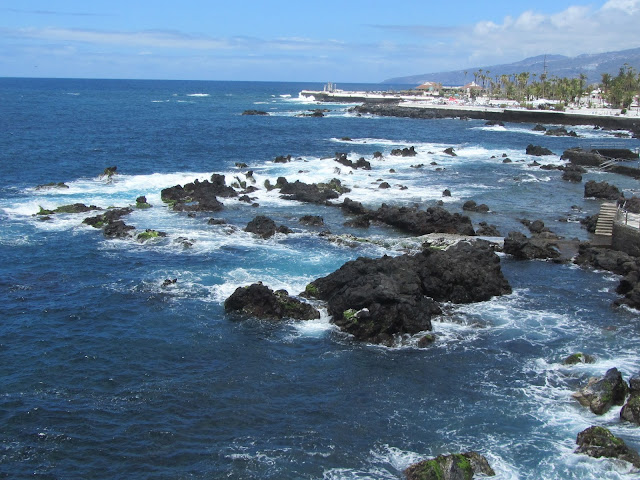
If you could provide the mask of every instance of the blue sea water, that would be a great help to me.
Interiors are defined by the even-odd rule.
[[[410,340],[392,349],[359,343],[335,329],[325,313],[319,321],[275,323],[227,316],[221,304],[237,287],[258,281],[297,294],[311,281],[360,256],[398,255],[420,243],[381,225],[365,230],[346,228],[340,209],[285,200],[262,186],[280,176],[312,183],[337,178],[353,190],[347,196],[374,208],[382,203],[430,206],[441,200],[456,213],[468,198],[490,205],[490,214],[471,214],[475,225],[482,221],[497,225],[502,234],[524,229],[518,219],[542,219],[550,229],[569,238],[589,239],[577,220],[598,210],[598,201],[583,198],[583,185],[561,181],[560,172],[540,170],[524,152],[530,142],[550,148],[555,154],[542,162],[561,164],[560,155],[566,147],[600,145],[638,147],[637,140],[615,138],[611,132],[576,126],[579,138],[546,138],[524,123],[489,128],[483,121],[397,119],[355,116],[342,104],[317,105],[297,96],[302,88],[321,88],[321,84],[235,82],[0,79],[0,477],[62,479],[258,479],[398,479],[411,463],[437,454],[476,450],[487,456],[499,479],[620,479],[633,477],[627,464],[574,454],[576,434],[591,425],[604,425],[639,450],[640,429],[618,420],[618,408],[598,418],[570,397],[581,384],[615,366],[628,378],[640,370],[638,312],[612,307],[617,279],[610,274],[539,261],[521,262],[502,256],[502,267],[514,294],[476,304],[452,307],[434,322],[435,344],[419,349]],[[245,177],[235,164],[243,161],[255,172],[257,208],[230,198],[221,213],[191,217],[168,210],[159,198],[161,189],[222,173],[229,183]],[[41,209],[79,202],[102,207],[131,205],[143,194],[154,207],[134,212],[124,220],[139,232],[151,227],[168,235],[145,243],[104,238],[101,232],[81,223],[88,214],[59,214],[44,222],[34,215]],[[259,213],[295,230],[264,241],[242,230]],[[331,160],[336,151],[371,160],[373,171],[352,170]],[[637,195],[637,181],[607,173],[589,172],[584,179],[606,180]],[[560,360],[578,350],[597,356],[596,364],[565,367]],[[369,238],[369,242],[336,243],[318,234],[323,230]],[[305,227],[297,221],[305,213],[324,216],[325,228]],[[419,154],[412,158],[391,157],[391,149],[414,145]],[[116,165],[119,173],[111,183],[99,176],[105,167]],[[299,117],[312,108],[328,108],[324,118]],[[37,190],[36,185],[64,181],[70,188]],[[247,108],[268,111],[270,116],[242,116]],[[291,154],[292,163],[272,163],[275,156]],[[226,219],[227,225],[208,225],[210,216]],[[176,285],[161,287],[167,278],[177,278]],[[391,183],[391,189],[378,189],[381,179]],[[383,160],[372,160],[374,151],[384,152]],[[454,146],[456,158],[441,152]],[[514,162],[502,163],[504,153]]]

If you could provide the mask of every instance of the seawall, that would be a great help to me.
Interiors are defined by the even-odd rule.
[[[640,117],[629,117],[558,112],[554,111],[499,108],[436,106],[406,106],[370,103],[366,103],[354,108],[354,112],[385,116],[391,116],[409,118],[423,118],[427,119],[464,117],[472,119],[479,119],[508,122],[525,123],[541,123],[565,125],[596,125],[602,127],[614,129],[624,129],[636,131],[640,130]]]

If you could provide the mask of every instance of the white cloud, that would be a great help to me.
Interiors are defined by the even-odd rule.
[[[626,13],[631,14],[636,14],[640,9],[640,0],[609,0],[603,5],[602,10],[619,10]]]

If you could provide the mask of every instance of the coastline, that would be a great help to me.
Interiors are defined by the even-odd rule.
[[[416,97],[396,95],[382,92],[349,92],[345,91],[329,92],[318,92],[303,90],[300,95],[307,98],[314,98],[317,102],[361,103],[353,109],[355,113],[406,118],[422,118],[426,119],[443,118],[463,118],[522,123],[548,123],[562,125],[592,125],[607,128],[640,131],[640,112],[636,111],[623,115],[616,109],[589,108],[571,109],[564,111],[542,110],[533,110],[511,107],[501,107],[490,105],[468,105],[456,103],[446,104],[436,104],[422,100],[416,100]]]

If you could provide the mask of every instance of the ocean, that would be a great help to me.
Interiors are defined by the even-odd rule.
[[[399,479],[411,463],[443,453],[477,450],[488,458],[499,479],[628,479],[630,465],[574,454],[576,434],[592,425],[602,425],[640,450],[640,427],[618,421],[619,407],[597,417],[570,397],[572,392],[613,366],[627,379],[640,370],[638,311],[612,307],[618,279],[613,274],[543,261],[518,261],[501,254],[502,269],[514,293],[471,305],[451,305],[434,322],[435,343],[423,349],[410,340],[391,348],[357,342],[333,326],[325,311],[319,320],[273,322],[227,315],[222,303],[238,287],[257,282],[298,295],[309,282],[332,272],[351,259],[415,252],[421,242],[381,224],[364,229],[345,227],[341,209],[286,200],[263,186],[281,176],[309,183],[339,179],[353,191],[345,195],[374,209],[383,203],[427,207],[442,201],[450,212],[460,212],[466,199],[489,205],[490,213],[469,213],[474,224],[493,223],[504,237],[512,230],[527,232],[520,219],[541,219],[553,231],[568,238],[590,239],[578,220],[599,211],[599,201],[583,198],[583,185],[561,181],[561,172],[531,165],[533,160],[560,165],[562,151],[573,146],[638,147],[638,141],[588,126],[574,127],[579,137],[545,137],[528,123],[489,127],[481,120],[422,120],[357,116],[341,104],[315,104],[298,96],[302,89],[322,89],[322,83],[0,79],[0,477],[14,479]],[[222,173],[228,183],[247,180],[237,163],[246,163],[255,178],[254,206],[231,197],[220,212],[192,216],[170,210],[160,199],[161,189]],[[141,243],[133,239],[110,239],[81,221],[97,212],[53,215],[42,221],[37,211],[79,202],[103,208],[132,206],[142,194],[152,206],[123,218],[139,232],[154,228],[168,235]],[[266,215],[294,230],[265,240],[242,230],[257,215]],[[613,182],[629,196],[640,193],[636,180],[592,170],[583,179]],[[371,161],[373,170],[351,169],[333,161],[336,151]],[[596,356],[597,363],[565,367],[561,360],[578,351]],[[527,144],[547,146],[555,155],[538,159],[524,154]],[[322,215],[324,227],[308,227],[298,222],[301,215]],[[391,149],[415,146],[416,157],[391,157]],[[105,167],[118,166],[112,181],[99,177]],[[299,116],[317,108],[327,109],[322,118]],[[69,188],[36,189],[50,182],[64,182]],[[248,109],[264,110],[269,116],[241,115]],[[273,163],[279,155],[292,155],[290,163]],[[345,89],[376,87],[340,84]],[[211,226],[212,216],[227,223]],[[453,146],[456,157],[442,151]]]

